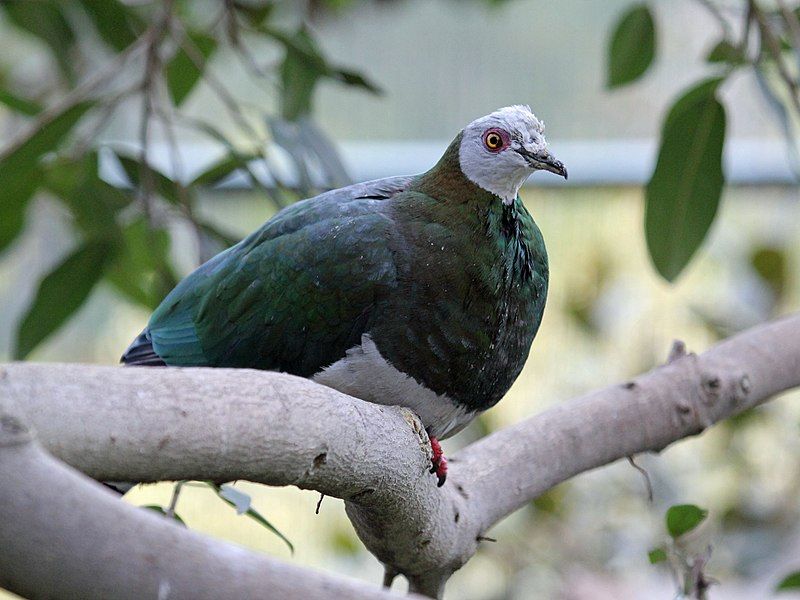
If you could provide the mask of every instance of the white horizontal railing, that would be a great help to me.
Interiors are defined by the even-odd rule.
[[[569,182],[548,173],[537,174],[527,181],[529,185],[546,186],[640,185],[646,183],[655,165],[658,144],[653,140],[634,139],[603,141],[551,141],[551,150],[569,169]],[[352,181],[362,181],[395,175],[422,173],[436,163],[449,142],[442,141],[346,141],[338,144],[338,149]],[[779,185],[798,184],[791,169],[786,145],[780,140],[735,139],[725,144],[724,169],[729,183],[740,185]],[[224,151],[215,144],[195,143],[180,146],[181,162],[186,170],[181,179],[189,180],[222,156]],[[297,181],[290,161],[283,150],[277,147],[269,153],[274,166],[287,184],[292,185]],[[154,144],[151,154],[153,164],[168,175],[173,172],[167,144]],[[123,184],[124,180],[106,155],[101,165],[101,173],[110,183]],[[220,186],[227,189],[247,189],[251,184],[243,174],[235,174]],[[274,180],[264,164],[253,163],[252,169],[265,185],[272,185]],[[320,183],[324,181],[321,173],[312,173],[312,177]]]

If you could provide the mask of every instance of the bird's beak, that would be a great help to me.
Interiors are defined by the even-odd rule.
[[[532,152],[523,147],[515,150],[524,157],[532,168],[539,170],[545,170],[561,176],[566,180],[568,179],[568,173],[566,168],[562,162],[556,159],[547,149],[539,152]]]

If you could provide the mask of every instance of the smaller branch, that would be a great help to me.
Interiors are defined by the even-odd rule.
[[[732,29],[730,24],[724,16],[718,6],[711,0],[698,0],[699,3],[712,15],[719,25],[725,38],[729,39],[733,37]]]
[[[628,456],[627,459],[632,467],[638,471],[642,476],[644,480],[646,488],[647,494],[648,503],[652,503],[654,498],[653,488],[648,472],[642,467],[636,463],[633,456]]]
[[[800,58],[800,20],[794,12],[788,8],[784,0],[776,0],[776,3],[780,11],[784,21],[791,36],[794,51],[798,54],[798,58]]]
[[[784,82],[788,91],[792,105],[798,116],[800,116],[800,89],[797,82],[788,69],[783,58],[779,42],[775,37],[767,21],[765,16],[754,0],[749,0],[749,5],[759,27],[760,32],[775,63],[781,78]]]
[[[98,87],[115,79],[117,75],[123,72],[123,68],[128,61],[137,54],[145,49],[148,36],[152,30],[152,26],[144,34],[113,58],[104,68],[97,71],[84,81],[39,115],[33,124],[14,139],[0,152],[0,161],[11,155],[28,140],[32,133],[39,130],[65,111],[90,97]]]

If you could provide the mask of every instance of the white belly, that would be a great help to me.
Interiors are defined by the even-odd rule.
[[[312,379],[317,382],[363,400],[379,404],[404,406],[415,412],[420,418],[428,431],[429,435],[442,439],[458,432],[470,422],[478,413],[456,404],[445,395],[437,394],[412,378],[398,370],[381,355],[373,341],[367,334],[361,338],[361,344],[348,350],[345,357],[314,375]]]

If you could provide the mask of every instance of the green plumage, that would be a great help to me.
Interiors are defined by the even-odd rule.
[[[238,367],[278,370],[309,377],[337,361],[369,334],[383,357],[397,369],[437,393],[471,410],[483,410],[500,400],[520,372],[542,318],[548,283],[547,257],[541,233],[518,197],[510,206],[466,179],[458,164],[458,136],[435,168],[417,178],[385,181],[339,190],[287,207],[243,241],[209,261],[183,280],[154,312],[148,326],[153,351],[168,365]]]

